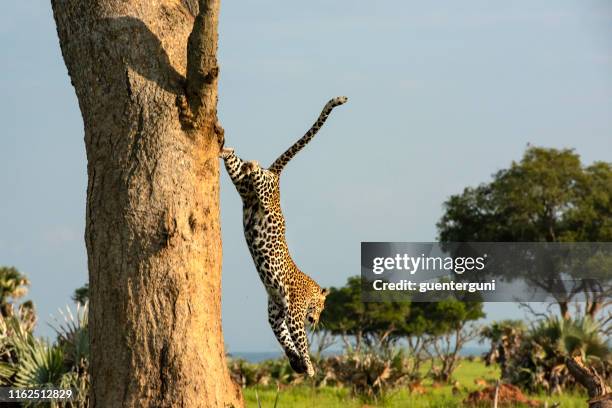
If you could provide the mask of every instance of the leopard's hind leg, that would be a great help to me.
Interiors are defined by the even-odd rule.
[[[268,298],[268,321],[278,341],[283,348],[285,353],[288,358],[292,368],[298,373],[303,373],[307,371],[307,367],[304,362],[300,354],[297,350],[294,344],[286,323],[286,314],[285,307],[277,302],[271,297]]]
[[[300,310],[295,307],[289,310],[289,316],[286,320],[291,337],[302,359],[303,363],[306,367],[306,372],[309,377],[314,376],[314,369],[311,362],[309,352],[309,347],[304,324],[306,310]]]

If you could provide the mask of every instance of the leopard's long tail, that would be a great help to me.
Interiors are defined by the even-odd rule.
[[[349,99],[343,95],[332,99],[325,105],[317,120],[301,139],[296,142],[278,158],[274,162],[270,167],[269,170],[277,174],[280,174],[285,165],[312,139],[323,125],[334,107],[344,104]]]

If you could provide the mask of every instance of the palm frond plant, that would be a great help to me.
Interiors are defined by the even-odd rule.
[[[57,337],[56,346],[62,350],[63,354],[64,363],[68,370],[61,378],[59,385],[64,388],[72,388],[76,395],[69,405],[72,407],[87,407],[89,402],[88,396],[90,381],[88,369],[89,368],[90,354],[88,327],[88,302],[82,304],[78,302],[75,315],[68,306],[65,311],[60,310],[61,319],[55,317],[55,323],[50,325],[56,333]]]
[[[31,339],[17,346],[18,352],[18,363],[16,372],[14,378],[13,386],[21,388],[53,386],[59,385],[68,368],[64,363],[64,354],[61,348],[46,341],[32,337]]]
[[[70,366],[75,367],[82,363],[83,360],[88,361],[89,357],[88,312],[88,303],[83,304],[77,304],[76,313],[74,315],[68,306],[65,311],[59,310],[62,319],[55,318],[55,323],[50,325],[57,335],[57,344],[62,347],[65,353],[66,363]]]
[[[69,309],[60,312],[62,319],[56,319],[57,324],[53,327],[57,335],[55,342],[35,337],[32,332],[35,320],[32,309],[21,308],[19,313],[6,317],[0,316],[0,385],[24,388],[53,386],[72,389],[76,396],[72,401],[60,403],[55,401],[51,406],[56,407],[75,407],[84,408],[88,406],[89,373],[88,375],[89,345],[87,327],[87,305],[78,307],[75,315]]]
[[[574,386],[575,382],[565,365],[566,357],[579,356],[588,364],[606,377],[610,377],[612,370],[611,353],[610,346],[601,335],[598,324],[587,316],[574,319],[560,319],[556,317],[549,317],[534,324],[522,339],[520,347],[507,362],[508,367],[505,373],[508,381],[531,391],[545,390],[551,392]]]
[[[13,305],[9,300],[16,300],[24,296],[27,292],[30,283],[26,276],[21,274],[15,267],[0,267],[0,313],[5,317],[11,315]]]
[[[32,317],[33,311],[24,309],[22,312],[5,317],[0,315],[0,385],[7,386],[13,384],[15,374],[17,373],[20,356],[27,352],[27,348],[35,341],[32,332],[35,322],[35,317]]]

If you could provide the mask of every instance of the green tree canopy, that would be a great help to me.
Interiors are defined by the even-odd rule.
[[[460,194],[451,196],[444,204],[445,212],[438,224],[439,240],[445,242],[576,242],[612,241],[612,163],[598,162],[588,166],[583,165],[578,154],[569,149],[551,149],[529,146],[520,162],[513,162],[509,168],[498,171],[490,182],[474,187],[468,187]],[[587,315],[593,316],[602,308],[609,293],[609,288],[604,288],[600,295],[589,299],[585,307]],[[562,317],[569,319],[569,304],[576,294],[569,292],[557,298]],[[536,282],[545,288],[546,282]]]
[[[478,301],[463,302],[452,298],[448,298],[437,302],[429,302],[413,303],[409,319],[413,328],[419,328],[425,333],[436,336],[461,330],[467,324],[485,317],[483,309],[483,303]]]
[[[332,334],[344,336],[354,336],[358,345],[363,339],[369,346],[381,341],[387,344],[403,338],[428,334],[436,336],[460,330],[469,322],[477,320],[485,316],[482,301],[464,302],[451,298],[438,302],[426,302],[412,303],[408,301],[396,302],[363,302],[361,298],[361,280],[359,276],[348,278],[346,285],[340,288],[331,288],[326,300],[326,305],[321,320],[326,330],[330,330]]]
[[[369,346],[386,347],[402,336],[407,329],[406,324],[406,318],[409,314],[411,304],[407,302],[363,302],[361,298],[361,281],[359,276],[348,278],[346,285],[340,288],[332,287],[326,299],[326,305],[321,317],[324,328],[333,334],[343,336],[346,343],[346,336],[354,336],[357,348],[361,347],[362,342]]]

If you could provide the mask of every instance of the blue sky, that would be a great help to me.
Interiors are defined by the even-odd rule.
[[[244,1],[222,3],[219,56],[221,67],[219,115],[226,130],[226,141],[243,157],[269,164],[308,128],[328,98],[347,94],[350,103],[337,109],[315,140],[287,166],[282,181],[282,203],[287,221],[289,246],[298,265],[323,285],[342,285],[348,276],[359,274],[359,241],[428,241],[436,239],[435,223],[442,214],[441,202],[464,187],[488,180],[493,172],[520,158],[527,144],[575,148],[586,163],[612,159],[612,4],[607,1],[440,1],[369,1],[351,0],[296,2]],[[32,0],[4,3],[0,23],[2,70],[0,77],[0,264],[16,266],[32,279],[30,297],[36,302],[41,318],[40,334],[51,334],[44,321],[67,303],[74,289],[86,281],[86,256],[83,239],[85,206],[86,172],[82,119],[62,59],[48,1]],[[224,248],[223,315],[226,343],[230,351],[273,351],[279,349],[266,322],[266,295],[254,269],[242,235],[240,199],[224,172],[221,197]],[[490,318],[523,316],[513,304],[486,305]]]

